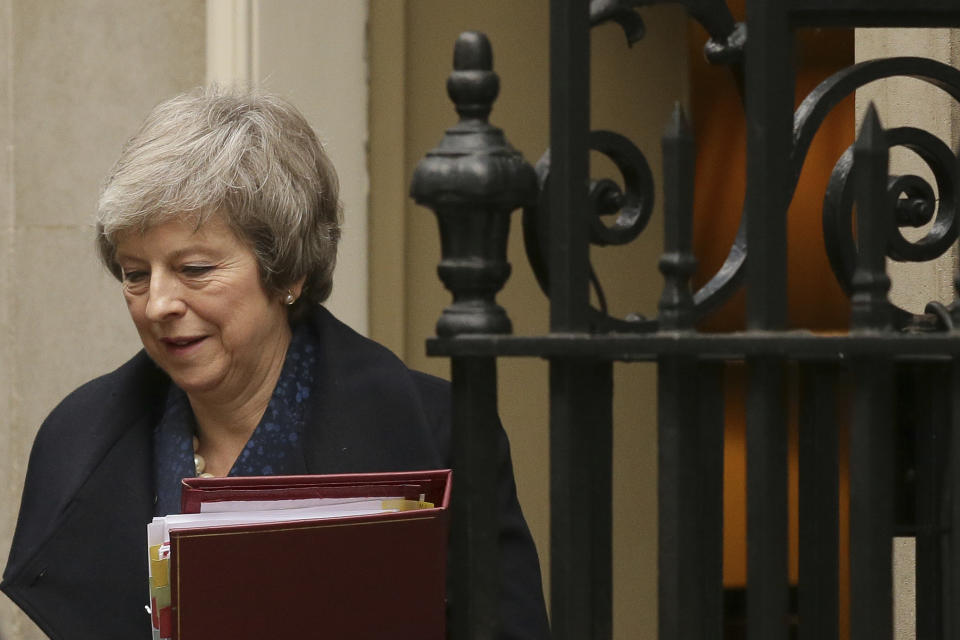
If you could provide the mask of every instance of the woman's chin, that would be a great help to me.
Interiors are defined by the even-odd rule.
[[[212,372],[199,370],[197,367],[169,367],[161,365],[174,384],[189,395],[202,394],[206,394],[216,390],[222,380],[222,376],[216,375]]]
[[[189,395],[200,395],[209,393],[215,391],[218,386],[216,382],[205,377],[185,377],[171,376],[172,381],[182,390]]]

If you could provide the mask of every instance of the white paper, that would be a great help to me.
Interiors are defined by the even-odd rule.
[[[396,512],[397,508],[383,508],[383,500],[402,500],[398,497],[334,499],[334,503],[315,504],[307,506],[292,507],[288,505],[275,508],[278,504],[323,501],[329,499],[314,499],[279,501],[234,501],[241,503],[241,507],[254,504],[275,507],[268,509],[229,511],[217,511],[187,514],[175,514],[155,518],[148,528],[148,535],[154,537],[162,530],[162,542],[169,542],[171,530],[190,528],[209,528],[233,525],[290,522],[359,516],[383,513]],[[203,503],[226,505],[231,503]]]

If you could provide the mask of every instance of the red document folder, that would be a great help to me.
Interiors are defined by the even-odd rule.
[[[269,500],[303,498],[399,496],[417,501],[423,495],[435,508],[297,522],[223,526],[212,529],[172,529],[170,535],[171,622],[174,640],[297,638],[398,638],[441,639],[445,637],[445,590],[450,470],[381,474],[232,478],[188,478],[183,481],[182,505],[184,513],[197,513],[204,502],[230,500]]]

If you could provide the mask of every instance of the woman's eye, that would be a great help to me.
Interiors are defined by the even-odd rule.
[[[148,274],[144,271],[123,271],[123,282],[133,283],[142,282],[147,278]]]
[[[181,273],[189,277],[196,277],[204,275],[210,272],[215,267],[208,265],[186,265],[181,268]]]
[[[122,271],[122,285],[125,291],[130,294],[139,295],[145,292],[149,287],[149,273],[145,271],[136,271],[138,270],[128,271]]]

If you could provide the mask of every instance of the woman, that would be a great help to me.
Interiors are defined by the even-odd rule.
[[[178,96],[158,106],[124,148],[100,195],[96,241],[103,264],[116,276],[145,349],[120,368],[77,389],[56,408],[40,428],[31,454],[18,523],[1,588],[53,638],[150,638],[149,621],[144,609],[146,589],[145,524],[154,516],[178,511],[180,478],[191,475],[270,475],[389,471],[449,467],[449,391],[446,382],[406,368],[393,354],[342,325],[320,305],[330,293],[340,225],[336,174],[307,122],[292,106],[274,96],[209,90]],[[501,475],[502,638],[535,638],[547,635],[537,556],[517,502],[506,440],[503,435],[498,462]]]

